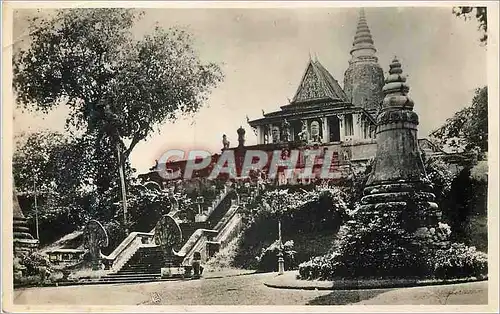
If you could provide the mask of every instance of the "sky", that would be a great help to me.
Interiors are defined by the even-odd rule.
[[[214,153],[220,152],[223,134],[227,134],[232,146],[237,143],[237,129],[242,125],[246,130],[246,145],[256,144],[256,137],[246,122],[247,115],[250,119],[260,118],[263,110],[267,112],[276,111],[293,97],[310,57],[317,58],[343,86],[344,73],[348,66],[349,54],[356,28],[358,16],[357,8],[210,9],[155,9],[145,9],[145,17],[134,26],[134,33],[139,37],[152,31],[156,22],[163,27],[180,26],[190,31],[196,39],[195,46],[202,60],[219,63],[226,79],[212,93],[206,104],[194,117],[163,124],[160,132],[139,143],[131,154],[130,161],[139,173],[146,172],[167,149],[207,149]],[[380,64],[386,74],[393,56],[398,56],[410,87],[409,95],[415,102],[415,110],[420,116],[419,137],[425,137],[459,110],[470,104],[475,89],[487,84],[487,50],[479,42],[480,34],[475,20],[465,21],[452,15],[452,7],[431,7],[365,8],[365,15],[375,43]],[[47,115],[28,113],[16,108],[14,112],[14,133],[47,129],[62,131],[67,113],[66,108],[58,108]],[[24,49],[28,44],[26,18],[35,14],[47,14],[51,11],[22,9],[14,12],[14,49]]]

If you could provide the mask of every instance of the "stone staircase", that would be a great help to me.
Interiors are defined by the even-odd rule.
[[[125,264],[121,268],[118,272],[108,274],[96,279],[86,278],[81,278],[84,280],[79,283],[102,283],[100,284],[109,283],[135,283],[157,281],[161,281],[161,268],[168,263],[165,259],[164,254],[158,246],[149,245],[149,246],[140,247]],[[172,259],[171,264],[175,264],[177,262]]]
[[[212,229],[199,229],[195,232],[181,249],[179,254],[183,259],[182,265],[189,265],[192,258],[195,252],[200,252],[202,257],[202,261],[205,262],[228,242],[230,236],[234,236],[241,226],[240,223],[240,216],[238,215],[240,206],[234,199],[231,206]],[[207,245],[210,245],[212,248],[210,253]]]
[[[108,259],[109,269],[106,274],[98,278],[81,278],[79,284],[134,283],[177,279],[183,275],[175,275],[167,279],[161,279],[161,268],[169,264],[173,267],[190,267],[190,261],[194,253],[199,250],[202,254],[204,263],[210,257],[207,251],[207,245],[216,246],[217,250],[226,243],[228,239],[240,225],[238,211],[240,207],[238,200],[234,198],[234,192],[226,191],[205,218],[205,223],[209,229],[196,229],[190,236],[180,251],[178,256],[172,256],[172,261],[166,261],[163,253],[160,248],[153,243],[154,230],[148,233],[133,232],[105,259]]]

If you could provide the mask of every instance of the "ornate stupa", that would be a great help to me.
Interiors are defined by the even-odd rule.
[[[380,113],[377,118],[377,128],[376,133],[377,149],[372,172],[366,184],[365,196],[362,201],[371,204],[373,199],[379,200],[391,196],[391,200],[401,200],[406,199],[409,193],[419,193],[419,200],[434,208],[438,206],[433,201],[434,195],[427,193],[430,189],[425,178],[425,171],[417,139],[417,127],[419,123],[418,115],[413,111],[414,103],[407,95],[409,90],[399,59],[395,58],[390,65],[389,75],[385,81],[386,85],[382,88],[385,95]],[[401,198],[395,196],[400,193]]]
[[[377,119],[377,128],[376,133],[377,149],[372,171],[365,186],[364,195],[353,219],[347,222],[346,234],[339,251],[341,255],[339,260],[346,264],[337,270],[345,275],[357,277],[365,276],[411,278],[425,276],[428,271],[422,261],[425,257],[425,247],[418,235],[419,231],[438,226],[438,207],[434,202],[434,195],[427,180],[417,141],[418,116],[413,110],[413,102],[407,95],[409,89],[399,61],[395,58],[391,63],[388,77],[385,81],[383,105]]]
[[[350,52],[351,58],[349,62],[349,66],[344,75],[344,90],[347,95],[348,99],[354,106],[358,106],[363,108],[371,114],[376,114],[380,107],[381,102],[383,98],[382,88],[384,84],[384,76],[383,71],[378,63],[378,59],[375,55],[377,51],[374,45],[373,39],[365,17],[364,9],[361,8],[360,10],[357,28],[352,47]]]
[[[38,240],[34,239],[32,235],[30,234],[28,225],[27,220],[24,216],[20,207],[16,193],[14,188],[13,191],[13,236],[14,254],[32,251],[38,247]]]

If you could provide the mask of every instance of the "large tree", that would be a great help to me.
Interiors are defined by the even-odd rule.
[[[165,29],[156,26],[152,32],[136,39],[133,34],[134,23],[144,15],[133,9],[65,9],[46,19],[32,19],[30,26],[31,39],[29,47],[16,55],[14,65],[14,87],[19,104],[25,108],[46,112],[60,105],[68,107],[70,113],[66,122],[68,129],[76,129],[95,136],[96,143],[107,141],[110,147],[120,145],[122,153],[121,160],[123,165],[137,143],[146,138],[164,122],[177,119],[179,115],[194,113],[200,108],[211,91],[223,77],[218,66],[212,63],[203,63],[194,49],[194,43],[190,34],[178,28]]]

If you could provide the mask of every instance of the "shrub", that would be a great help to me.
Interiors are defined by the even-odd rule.
[[[282,221],[282,236],[284,240],[293,240],[296,248],[301,250],[294,255],[294,261],[285,261],[285,268],[293,264],[295,268],[298,263],[307,260],[313,256],[326,253],[331,242],[321,247],[316,243],[308,245],[303,241],[308,239],[321,238],[320,243],[324,243],[337,232],[348,210],[348,205],[346,201],[346,195],[336,187],[318,187],[309,191],[295,187],[287,189],[275,188],[262,194],[258,197],[259,206],[247,211],[244,218],[246,227],[240,240],[237,244],[237,248],[233,264],[237,267],[252,269],[262,269],[275,270],[277,263],[277,258],[269,257],[262,258],[272,260],[268,266],[259,265],[259,260],[265,249],[273,244],[278,237],[278,220]]]
[[[481,278],[487,275],[487,254],[483,252],[477,251],[475,247],[470,247],[460,243],[453,243],[449,248],[436,250],[433,255],[429,259],[430,265],[433,269],[435,278],[446,279],[453,278],[474,277]]]
[[[344,279],[355,278],[428,278],[447,279],[472,277],[483,278],[487,275],[487,254],[476,250],[476,248],[457,243],[453,243],[443,248],[439,248],[436,244],[442,245],[447,242],[443,241],[449,234],[449,226],[440,223],[437,228],[423,228],[418,230],[416,238],[418,242],[397,243],[390,240],[391,235],[372,234],[373,238],[361,237],[360,246],[354,244],[359,235],[350,233],[349,228],[343,227],[338,234],[339,236],[334,246],[335,252],[313,258],[299,265],[299,273],[300,279],[329,279],[340,278]],[[375,241],[377,245],[369,245]],[[363,247],[362,252],[357,248]],[[403,234],[399,234],[404,238]]]
[[[19,256],[14,258],[13,264],[14,278],[14,285],[35,285],[42,284],[46,280],[50,279],[51,272],[52,270],[52,266],[49,261],[48,258],[41,254],[36,252],[29,253],[25,253]]]
[[[214,257],[209,259],[205,265],[206,271],[214,271],[222,269],[232,268],[235,255],[236,255],[237,245],[241,237],[241,233],[227,244],[227,246],[222,249],[215,254]]]
[[[36,252],[31,253],[22,255],[20,258],[20,262],[25,268],[25,275],[39,275],[41,271],[41,268],[46,268],[44,269],[50,270],[50,262],[47,257],[41,254]]]

